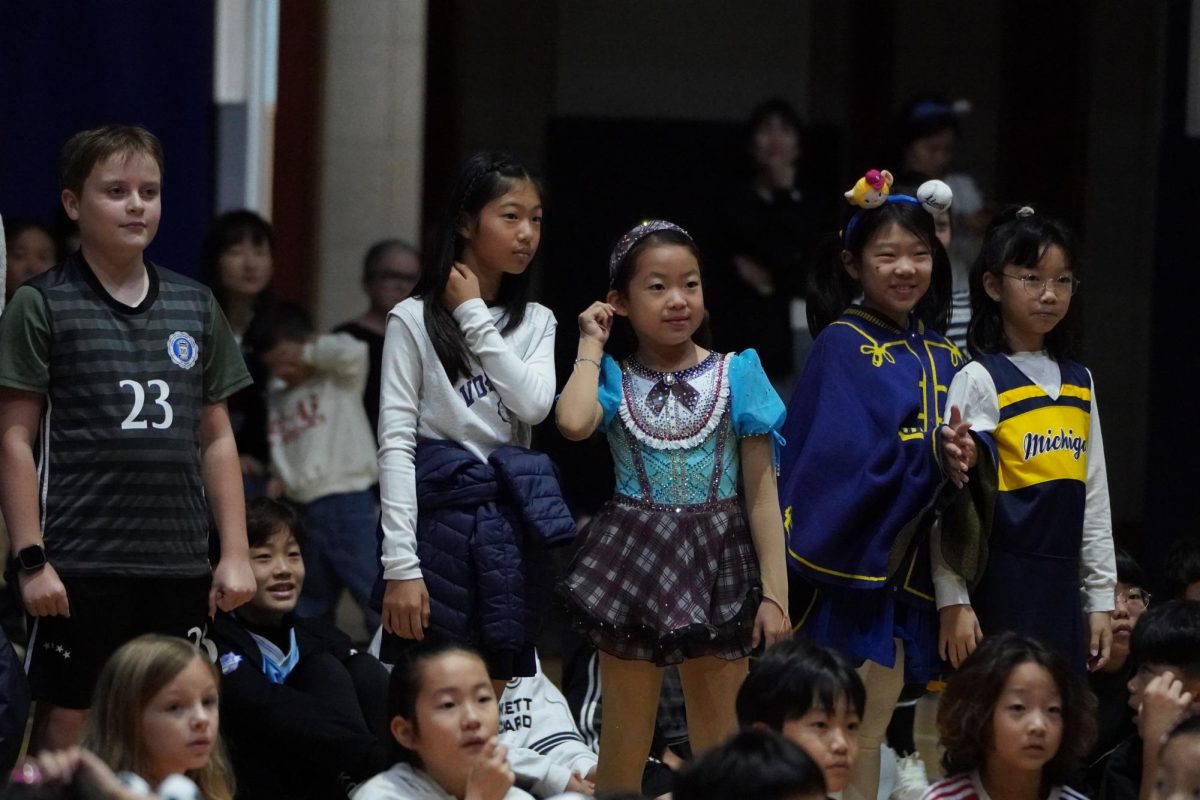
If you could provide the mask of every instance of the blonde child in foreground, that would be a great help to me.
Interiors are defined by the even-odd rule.
[[[195,783],[203,800],[232,800],[235,786],[219,735],[218,674],[214,665],[199,650],[185,639],[147,634],[122,646],[105,666],[98,680],[92,711],[84,731],[83,744],[114,771],[134,773],[152,787],[158,787],[170,776],[183,775]]]

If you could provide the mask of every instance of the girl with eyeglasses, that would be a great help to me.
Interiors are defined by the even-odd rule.
[[[1077,671],[1101,669],[1110,656],[1116,573],[1109,498],[1099,418],[1091,372],[1073,359],[1073,296],[1080,283],[1076,241],[1064,224],[1024,206],[1003,211],[990,227],[971,273],[972,319],[968,336],[975,360],[956,375],[949,388],[946,406],[958,405],[978,445],[969,455],[971,489],[958,497],[935,544],[935,585],[940,618],[940,649],[956,668],[983,637],[1008,629],[1035,637],[1058,650]]]

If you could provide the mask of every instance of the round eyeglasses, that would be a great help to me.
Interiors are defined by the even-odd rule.
[[[1064,275],[1052,279],[1044,280],[1032,275],[1021,276],[1005,273],[1001,273],[1004,277],[1019,281],[1023,286],[1028,296],[1032,298],[1041,297],[1048,288],[1058,297],[1070,297],[1077,291],[1080,284],[1080,280],[1071,275]]]
[[[1127,609],[1134,610],[1143,610],[1148,607],[1151,597],[1150,593],[1138,588],[1133,588],[1126,590],[1117,590],[1115,593],[1115,599],[1117,604],[1124,604]]]

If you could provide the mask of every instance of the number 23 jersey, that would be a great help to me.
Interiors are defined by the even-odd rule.
[[[0,387],[44,395],[45,403],[35,449],[41,517],[47,557],[60,574],[83,576],[148,577],[189,577],[208,573],[208,515],[201,476],[199,426],[203,406],[221,401],[251,381],[230,328],[211,292],[199,283],[147,262],[149,285],[145,299],[136,306],[126,306],[109,295],[79,252],[19,289],[0,319]]]

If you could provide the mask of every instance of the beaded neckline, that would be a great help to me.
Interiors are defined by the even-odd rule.
[[[695,366],[673,373],[664,373],[652,370],[630,358],[623,361],[622,392],[619,414],[626,428],[640,442],[656,449],[685,449],[699,446],[716,428],[723,418],[728,403],[729,389],[726,373],[729,355],[721,355],[714,352]],[[633,375],[649,381],[666,381],[666,375],[681,380],[694,379],[713,369],[717,370],[712,378],[713,384],[700,406],[687,422],[677,427],[674,420],[668,421],[666,427],[656,415],[652,416],[643,406],[643,398],[637,397],[632,384]]]
[[[665,372],[654,370],[646,366],[635,357],[631,356],[624,361],[625,368],[642,378],[654,381],[661,379],[669,386],[676,381],[687,381],[702,374],[713,367],[719,358],[716,352],[710,351],[707,357],[696,364],[683,370]]]

